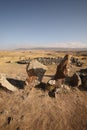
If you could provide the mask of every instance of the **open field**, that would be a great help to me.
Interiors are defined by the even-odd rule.
[[[79,52],[74,52],[76,51],[70,52],[60,51],[60,52],[52,50],[23,50],[19,51],[18,50],[14,51],[0,51],[0,74],[4,73],[11,81],[13,81],[14,85],[20,89],[16,92],[11,92],[2,88],[0,88],[0,130],[87,130],[87,90],[82,89],[81,91],[79,88],[73,89],[69,92],[63,93],[58,93],[56,97],[57,98],[53,98],[48,95],[47,91],[44,91],[38,88],[34,88],[31,90],[23,83],[26,79],[27,75],[26,70],[26,64],[20,64],[16,63],[17,61],[31,58],[31,59],[39,57],[52,57],[56,58],[59,57],[63,57],[66,53],[70,54],[84,63],[82,67],[78,67],[74,65],[72,67],[70,74],[71,75],[82,68],[87,68],[87,51]],[[45,83],[55,74],[57,65],[55,64],[51,64],[53,65],[47,65],[48,69],[43,78],[43,82]]]

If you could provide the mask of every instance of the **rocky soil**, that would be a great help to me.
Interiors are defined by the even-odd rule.
[[[25,72],[26,64],[22,65],[15,63],[3,63],[5,64],[0,64],[0,73],[4,73],[8,76],[8,81],[18,88],[18,91],[12,92],[8,90],[5,88],[0,87],[0,130],[87,130],[87,90],[83,88],[73,88],[72,87],[70,91],[65,91],[57,93],[55,98],[49,96],[48,91],[44,89],[44,85],[43,83],[41,87],[37,88],[37,87],[30,89],[24,82],[27,76],[26,71]],[[46,73],[43,79],[44,84],[55,74],[56,70],[56,65],[49,65]],[[71,75],[77,70],[79,70],[83,67],[79,67],[73,66],[71,70]],[[84,69],[87,66],[83,66]]]

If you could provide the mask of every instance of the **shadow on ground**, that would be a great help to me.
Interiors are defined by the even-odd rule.
[[[55,76],[53,75],[44,75],[44,77],[48,77],[53,78]]]
[[[46,90],[46,88],[47,84],[42,82],[43,83],[39,83],[41,84],[35,86],[35,88],[40,89],[44,91]]]
[[[55,88],[52,86],[48,86],[48,84],[41,82],[43,83],[38,84],[40,85],[35,86],[35,88],[40,89],[45,92],[46,91],[47,91],[49,96],[53,98],[54,96],[55,98]]]
[[[7,78],[7,79],[9,82],[10,83],[19,89],[24,89],[25,83],[25,81],[20,80],[11,78]]]
[[[85,85],[81,85],[77,88],[81,91],[87,91],[87,87]]]

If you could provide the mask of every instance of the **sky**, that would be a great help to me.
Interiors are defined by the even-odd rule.
[[[0,49],[5,49],[20,48],[39,47],[60,47],[83,48],[87,48],[87,0],[0,0]]]

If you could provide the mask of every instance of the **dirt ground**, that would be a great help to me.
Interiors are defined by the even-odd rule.
[[[58,93],[55,98],[53,98],[49,96],[47,91],[43,91],[42,89],[38,88],[34,88],[30,91],[29,86],[26,86],[24,82],[27,76],[26,71],[26,65],[24,64],[17,64],[15,61],[26,58],[31,57],[31,58],[40,57],[45,57],[43,56],[52,57],[63,56],[67,53],[66,52],[62,52],[60,53],[52,51],[8,51],[10,52],[5,51],[1,51],[0,54],[0,74],[5,73],[9,81],[10,82],[18,88],[18,92],[11,92],[7,90],[4,88],[0,87],[0,130],[87,130],[87,91],[83,89],[76,88],[69,91],[70,92],[62,93]],[[43,82],[46,83],[55,73],[56,69],[56,65],[54,64],[52,65],[47,65],[48,69],[46,73],[43,78]],[[80,70],[82,68],[87,68],[87,61],[86,56],[80,55],[76,55],[78,54],[74,53],[74,56],[79,58],[80,60],[83,58],[85,59],[83,60],[84,64],[83,67],[79,67],[73,66],[71,70],[71,76],[76,70]]]

